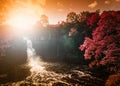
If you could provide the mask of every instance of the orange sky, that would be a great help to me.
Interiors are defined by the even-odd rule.
[[[54,24],[58,22],[58,21],[65,20],[66,16],[68,13],[73,11],[78,13],[82,11],[94,11],[98,9],[102,10],[100,11],[107,10],[120,10],[120,0],[0,0],[0,9],[1,13],[0,11],[1,14],[0,15],[2,15],[2,11],[1,10],[5,9],[6,11],[7,6],[11,5],[12,6],[8,7],[9,9],[15,6],[17,6],[18,3],[19,5],[20,6],[26,5],[29,3],[35,4],[33,5],[35,6],[39,9],[35,9],[37,13],[39,13],[47,15],[49,19],[50,24]],[[4,6],[5,3],[6,3],[8,4]],[[2,7],[4,8],[1,8]]]
[[[79,12],[88,10],[89,11],[94,11],[98,9],[102,10],[100,11],[107,10],[120,10],[120,0],[46,0],[46,4],[43,6],[44,10],[44,11],[49,18],[50,23],[54,22],[52,23],[54,23],[58,21],[59,20],[65,20],[67,14],[72,11],[79,13]]]

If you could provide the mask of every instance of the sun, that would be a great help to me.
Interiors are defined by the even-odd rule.
[[[32,32],[31,31],[33,27],[37,20],[35,15],[32,15],[24,13],[21,13],[13,15],[8,19],[7,23],[13,28],[14,34],[18,35],[19,37],[19,35],[22,36],[23,34],[23,36],[28,34]]]
[[[17,14],[13,16],[11,16],[10,20],[9,18],[7,23],[13,27],[14,28],[18,30],[18,31],[22,30],[21,31],[29,30],[36,22],[37,21],[35,16],[27,14],[21,13],[22,14]]]
[[[11,15],[10,16],[7,21],[7,24],[12,27],[12,29],[15,35],[19,36],[23,36],[31,33],[35,30],[34,27],[34,26],[39,19],[39,15],[38,17],[35,13],[30,13],[26,11],[27,12],[24,11],[22,12],[15,13]]]
[[[23,15],[16,15],[18,16],[14,16],[14,17],[10,19],[10,24],[14,27],[22,29],[26,29],[30,27],[33,23],[32,21],[33,21],[32,17],[31,16]]]
[[[29,5],[25,7],[15,8],[11,10],[10,11],[8,15],[8,17],[5,23],[12,27],[15,33],[17,32],[20,33],[24,33],[22,32],[26,33],[29,33],[30,30],[34,28],[33,27],[36,23],[36,22],[40,20],[40,13],[37,13],[36,8],[38,8],[31,5]],[[42,14],[42,11],[41,12]]]

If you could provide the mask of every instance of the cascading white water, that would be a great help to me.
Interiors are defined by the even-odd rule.
[[[34,72],[38,72],[44,70],[44,67],[42,67],[42,63],[43,64],[40,59],[40,56],[37,56],[35,50],[32,46],[32,42],[29,38],[25,37],[22,39],[26,40],[27,44],[27,55],[28,65],[32,68],[29,70],[33,73]]]

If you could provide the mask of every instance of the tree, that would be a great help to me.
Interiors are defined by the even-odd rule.
[[[46,15],[41,15],[40,20],[41,24],[45,27],[48,26],[49,23],[48,18]]]
[[[90,37],[91,39],[92,35],[92,31],[97,27],[97,22],[98,22],[100,18],[99,13],[99,11],[93,12],[84,11],[78,14],[78,16],[79,27],[78,31],[82,33],[84,36],[85,37]]]
[[[69,23],[76,23],[78,18],[77,14],[75,12],[72,12],[68,13],[66,21]]]
[[[97,26],[97,24],[100,18],[99,12],[95,11],[97,12],[94,12],[89,14],[89,18],[86,19],[88,19],[86,23],[87,23],[87,24],[91,29],[95,29]]]
[[[45,15],[41,15],[40,19],[36,24],[37,29],[38,28],[43,27],[41,28],[46,27],[49,25],[49,21],[47,16]]]
[[[98,23],[98,27],[93,31],[92,35],[92,39],[87,37],[84,42],[80,47],[80,48],[82,51],[85,50],[85,55],[84,53],[85,59],[90,59],[91,61],[89,65],[90,67],[103,65],[107,65],[111,66],[109,65],[117,63],[119,64],[120,60],[120,45],[119,47],[120,43],[120,16],[119,12],[115,11],[105,11],[101,14],[100,19]]]
[[[88,15],[89,17],[90,12],[86,11],[82,11],[84,12],[80,12],[80,14],[78,14],[78,20],[79,22],[83,22],[87,21]]]

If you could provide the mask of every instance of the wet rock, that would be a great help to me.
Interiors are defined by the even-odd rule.
[[[89,74],[85,73],[81,71],[75,70],[74,69],[68,77],[61,78],[68,83],[72,84],[72,86],[76,85],[77,86],[104,86],[104,81],[98,78],[94,77]]]
[[[58,64],[59,65],[55,64],[55,66],[54,66],[54,63],[53,64],[50,64],[51,65],[47,64],[47,66],[48,68],[41,71],[39,71],[35,73],[31,73],[31,75],[27,77],[25,80],[23,80],[23,82],[20,81],[20,82],[15,82],[14,85],[10,85],[11,83],[8,84],[9,86],[104,86],[104,84],[105,82],[102,80],[96,77],[92,76],[91,73],[88,72],[80,71],[80,70],[75,69],[74,70],[70,68],[74,67],[74,65],[72,65],[72,67],[71,67],[71,65],[68,66],[63,64]],[[60,72],[56,72],[56,69],[57,69],[57,71],[59,71],[59,70],[64,70],[61,72],[61,71]],[[50,69],[50,68],[53,68],[53,69]],[[59,67],[57,68],[57,66]],[[62,67],[64,67],[63,69]],[[49,70],[48,69],[49,68]],[[69,71],[69,72],[68,72]],[[67,73],[66,72],[67,72]],[[19,85],[18,85],[19,84]]]
[[[52,86],[70,86],[70,85],[64,82],[55,82],[55,84],[54,82]]]

